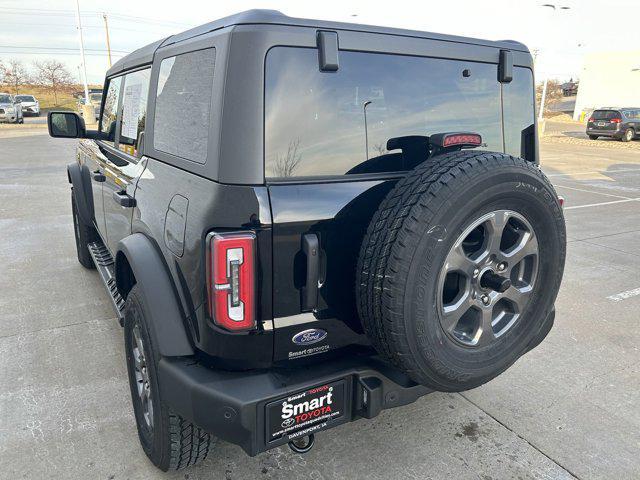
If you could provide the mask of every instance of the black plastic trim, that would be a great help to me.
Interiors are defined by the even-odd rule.
[[[332,72],[339,70],[338,43],[338,35],[336,32],[326,31],[318,31],[317,35],[317,39],[319,58],[319,67],[321,71]]]
[[[283,397],[318,386],[345,379],[345,412],[342,418],[330,424],[329,428],[361,418],[372,418],[385,409],[406,405],[431,392],[431,389],[415,383],[403,373],[384,362],[378,356],[357,356],[341,358],[291,370],[280,370],[237,372],[212,370],[190,359],[162,358],[158,368],[159,383],[163,401],[176,412],[217,437],[240,446],[248,454],[252,456],[288,442],[286,437],[267,443],[265,438],[266,424],[266,405]],[[321,426],[314,433],[326,428]]]
[[[135,233],[121,240],[118,244],[118,251],[124,254],[130,266],[151,314],[150,324],[151,334],[160,354],[164,357],[183,356],[193,356],[194,352],[186,330],[182,312],[171,277],[157,248],[151,240],[142,233]]]
[[[80,218],[86,225],[92,225],[94,217],[94,210],[90,171],[86,165],[80,165],[74,162],[67,166],[68,177],[73,187],[73,193]]]

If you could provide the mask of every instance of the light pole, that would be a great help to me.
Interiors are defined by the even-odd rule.
[[[89,102],[88,86],[87,81],[86,66],[83,39],[82,26],[81,22],[79,0],[76,0],[76,12],[77,26],[79,35],[80,53],[81,51],[82,68],[84,88],[85,99],[85,103],[88,104]]]
[[[540,104],[538,115],[538,120],[541,121],[543,120],[543,116],[544,108],[546,97],[548,81],[548,75],[546,75],[543,83],[543,87]],[[553,12],[557,12],[561,10],[568,10],[571,8],[567,6],[558,6],[554,4],[543,4],[542,7],[549,8],[553,10]]]
[[[112,62],[110,45],[110,41],[108,23],[107,14],[103,12],[103,18],[105,26],[106,36],[106,43],[108,55],[109,67],[113,66],[112,65]]]
[[[368,135],[367,114],[367,107],[373,102],[371,101],[365,101],[363,105],[364,118],[365,136],[365,143],[366,157],[365,161],[369,159],[368,148]]]

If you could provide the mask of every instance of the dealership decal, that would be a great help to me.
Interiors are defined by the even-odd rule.
[[[343,416],[344,401],[344,381],[339,381],[309,389],[287,397],[267,405],[268,431],[268,440],[272,441],[283,437],[294,438],[298,436],[303,432],[310,432],[322,429],[334,420]]]

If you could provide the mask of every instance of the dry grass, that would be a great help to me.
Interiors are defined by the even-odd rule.
[[[41,110],[44,111],[55,109],[60,110],[70,110],[75,111],[78,107],[78,102],[77,98],[73,96],[74,92],[82,91],[83,87],[78,85],[71,86],[62,91],[57,92],[57,103],[53,94],[48,88],[35,85],[24,85],[19,87],[18,94],[32,95],[36,97],[40,103]],[[0,90],[14,93],[12,89],[6,86],[1,86]]]

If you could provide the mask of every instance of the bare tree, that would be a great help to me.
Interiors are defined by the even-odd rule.
[[[298,153],[299,143],[300,145],[300,138],[294,140],[289,143],[286,155],[277,155],[274,168],[277,177],[291,177],[295,169],[302,159],[302,155]]]
[[[3,83],[13,89],[13,94],[18,94],[21,86],[29,83],[29,76],[28,72],[22,63],[15,59],[11,59],[2,68]]]
[[[37,82],[51,92],[54,96],[54,101],[56,105],[58,104],[57,93],[74,84],[73,78],[63,63],[56,60],[48,60],[41,62],[33,62],[37,70]]]
[[[375,144],[373,148],[378,154],[380,156],[385,155],[383,154],[387,153],[386,144],[382,142],[381,143]]]

